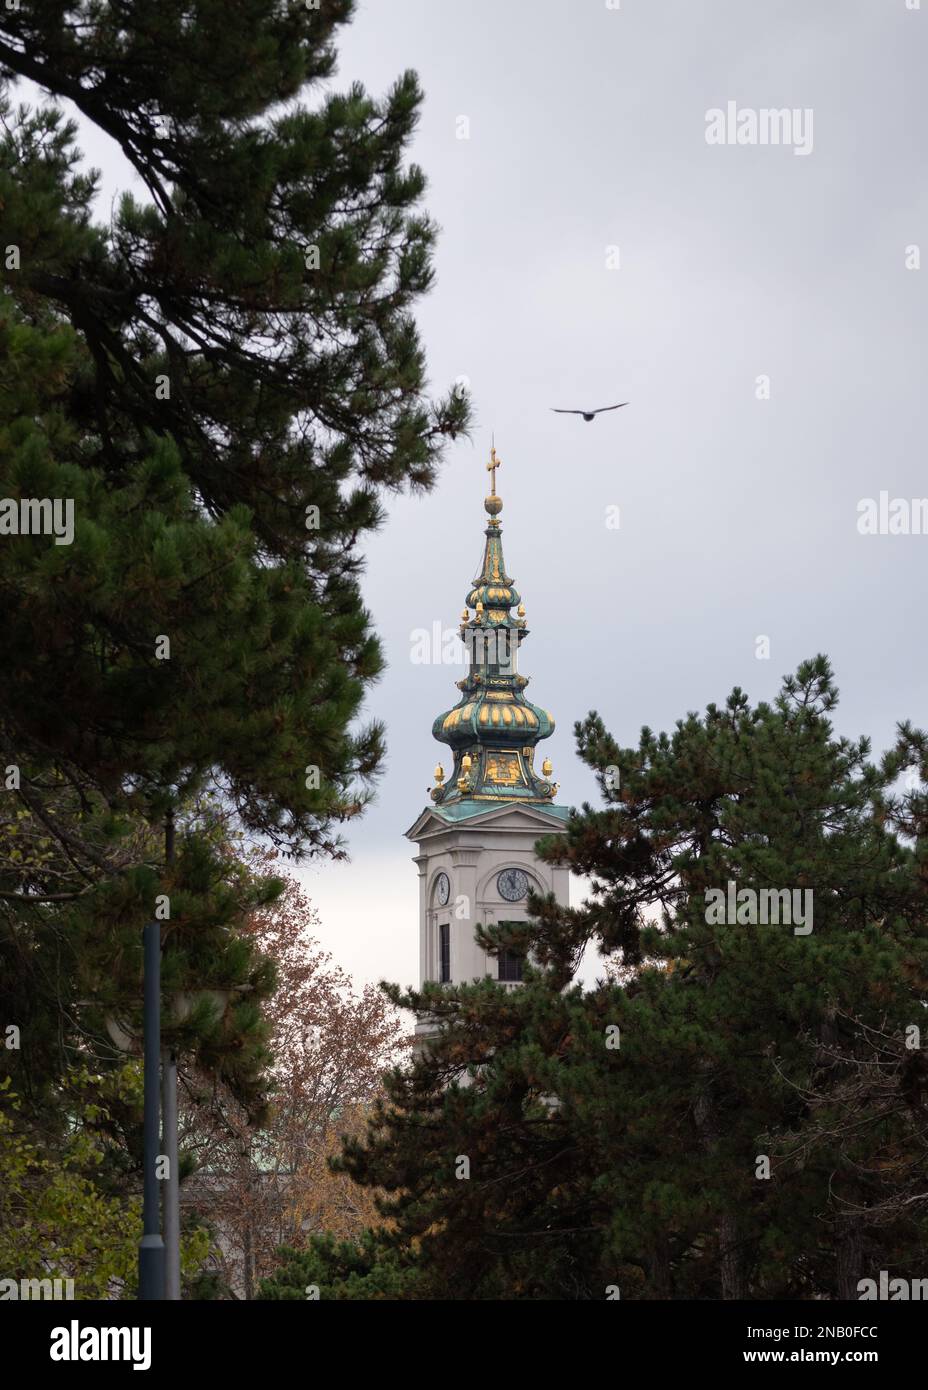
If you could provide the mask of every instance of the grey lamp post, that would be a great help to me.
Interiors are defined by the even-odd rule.
[[[143,936],[144,985],[143,1000],[144,1074],[143,1180],[143,1234],[139,1249],[139,1300],[180,1299],[179,1239],[179,1194],[177,1164],[176,1059],[170,1049],[161,1050],[160,1022],[161,924],[155,920],[145,925]],[[165,863],[172,863],[174,856],[174,809],[168,808],[165,822]],[[167,1160],[167,1179],[159,1180],[157,1167],[160,1156]],[[161,1237],[161,1188],[164,1192],[164,1228],[166,1240]]]
[[[164,1278],[164,1300],[180,1301],[180,1237],[177,1104],[177,1066],[175,1053],[169,1048],[164,1048],[161,1058],[162,1094],[162,1152],[167,1161],[167,1177],[162,1183],[165,1261]],[[165,864],[173,863],[175,831],[173,809],[168,809],[165,826]]]
[[[159,1145],[160,979],[161,931],[159,921],[151,921],[144,927],[144,994],[143,1013],[144,1035],[144,1118],[143,1141],[143,1234],[139,1249],[139,1276],[138,1299],[148,1301],[163,1299],[165,1286],[165,1249],[160,1230],[157,1165]]]
[[[168,1163],[168,1174],[161,1184],[163,1206],[162,1210],[164,1231],[165,1271],[164,1298],[170,1301],[180,1301],[180,1244],[177,1091],[177,1067],[175,1054],[169,1047],[162,1050],[162,1152]]]

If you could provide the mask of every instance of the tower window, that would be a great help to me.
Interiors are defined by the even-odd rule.
[[[498,955],[498,980],[510,982],[522,980],[523,956],[505,948]]]
[[[450,946],[450,923],[439,924],[438,932],[439,936],[439,983],[449,983],[451,979]]]

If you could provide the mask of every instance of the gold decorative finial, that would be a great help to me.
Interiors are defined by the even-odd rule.
[[[434,776],[436,782],[440,788],[444,780],[444,771],[442,765],[438,764],[435,769]]]
[[[485,510],[492,518],[496,518],[502,510],[503,503],[496,490],[496,470],[501,466],[501,462],[496,455],[495,444],[491,444],[490,459],[486,465],[487,471],[491,472],[491,492],[485,499]]]
[[[501,466],[501,462],[496,455],[495,446],[491,446],[490,459],[486,466],[487,470],[491,473],[491,495],[496,497],[496,469]]]

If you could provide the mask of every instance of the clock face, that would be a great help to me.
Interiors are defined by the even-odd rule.
[[[450,894],[450,883],[447,873],[441,872],[436,881],[436,895],[439,905],[443,906],[447,904]]]
[[[516,902],[526,897],[529,887],[527,875],[521,869],[507,869],[500,873],[497,880],[497,885],[500,896],[507,901]]]

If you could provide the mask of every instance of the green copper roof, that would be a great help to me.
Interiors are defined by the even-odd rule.
[[[495,471],[500,465],[493,448],[487,468],[492,472],[492,489],[484,504],[488,515],[482,564],[469,589],[459,631],[470,655],[467,673],[457,685],[462,694],[456,705],[433,721],[433,737],[451,746],[454,762],[452,776],[445,781],[443,770],[430,797],[441,808],[472,802],[487,810],[489,802],[527,803],[550,806],[558,788],[550,779],[550,763],[537,772],[534,766],[535,746],[553,732],[555,725],[550,713],[528,701],[523,693],[529,679],[518,673],[518,650],[528,631],[520,597],[505,569],[499,517],[503,504],[495,488]]]
[[[500,808],[499,804],[491,801],[476,801],[460,799],[448,804],[436,805],[433,813],[450,822],[456,823]],[[543,804],[533,803],[534,808],[543,814],[553,816],[560,820],[566,821],[571,813],[568,806],[546,802]]]

